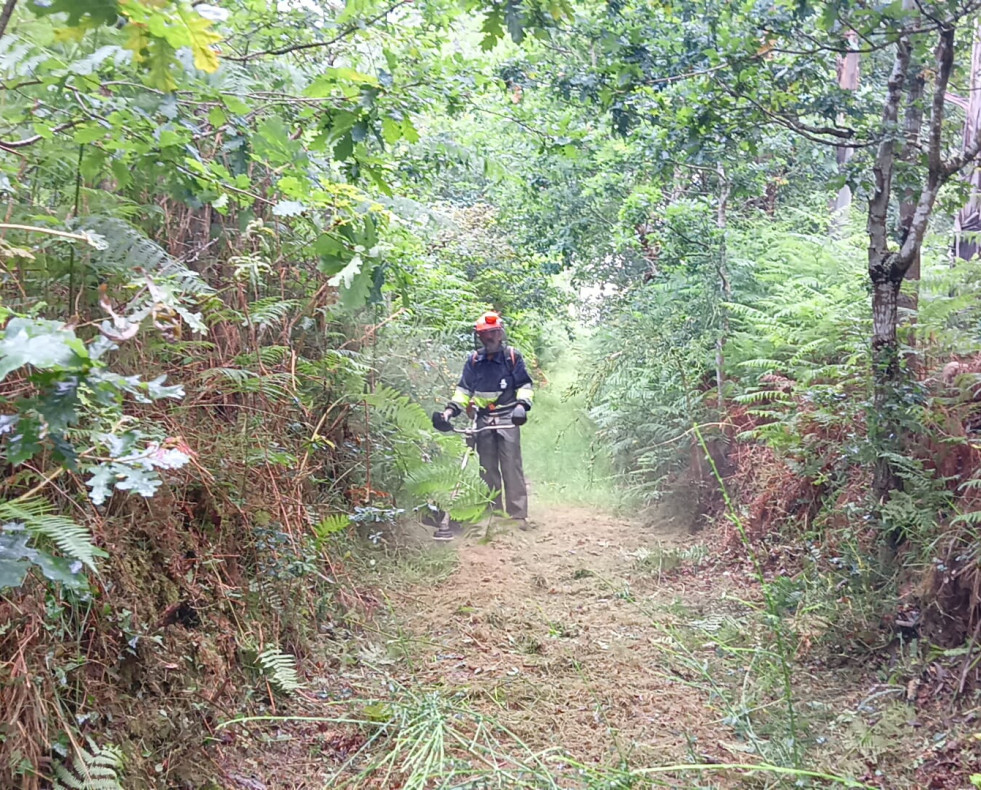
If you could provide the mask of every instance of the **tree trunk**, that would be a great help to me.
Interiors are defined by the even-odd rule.
[[[872,358],[877,378],[888,384],[895,384],[898,380],[900,371],[897,334],[900,282],[886,281],[873,283],[872,302],[873,330],[872,341]]]
[[[833,238],[840,238],[847,222],[849,209],[852,201],[852,193],[848,184],[844,184],[839,190],[835,199],[832,204],[832,226],[831,233]],[[859,82],[859,75],[860,55],[858,51],[849,51],[839,60],[838,69],[838,81],[840,89],[853,91],[857,90]],[[847,146],[837,146],[837,160],[840,173],[854,154],[854,148]],[[856,48],[859,42],[857,33],[850,31],[846,34],[847,45],[851,48]],[[844,123],[844,117],[839,114],[839,122]]]
[[[897,330],[899,288],[904,271],[896,265],[898,254],[890,250],[888,224],[896,150],[893,137],[884,135],[878,147],[873,168],[875,187],[869,201],[868,222],[868,269],[873,288],[872,299],[873,326],[872,345],[872,372],[874,392],[873,404],[867,415],[868,438],[876,453],[873,486],[874,501],[881,503],[887,501],[891,491],[896,489],[898,481],[887,454],[892,448],[890,440],[898,431],[890,406],[899,374]],[[883,106],[882,127],[885,131],[896,126],[912,52],[909,36],[904,34],[897,40],[895,57],[889,81],[886,100]]]
[[[978,234],[981,234],[981,171],[975,163],[968,172],[967,179],[971,186],[968,202],[960,209],[955,217],[954,230],[954,259],[970,260],[976,256],[980,247]],[[963,138],[964,149],[968,149],[973,145],[981,128],[981,20],[977,20],[974,27],[970,74],[970,89],[967,102]],[[970,234],[967,238],[963,237],[965,233]]]
[[[923,103],[925,83],[924,72],[916,65],[912,68],[916,72],[909,80],[904,127],[904,144],[900,157],[909,166],[913,166],[919,153],[919,145],[924,113]],[[907,293],[899,293],[899,307],[906,312],[904,323],[910,326],[908,344],[911,348],[915,345],[914,328],[917,321],[921,252],[917,249],[904,278],[912,284]],[[910,231],[920,195],[913,189],[908,186],[904,191],[902,201],[899,207],[899,236],[904,242]],[[915,353],[910,353],[906,361],[915,369],[916,365]]]
[[[977,157],[981,149],[979,136],[958,155],[944,160],[944,114],[948,85],[955,66],[955,26],[938,26],[934,66],[929,71],[914,67],[911,85],[906,85],[914,53],[911,41],[913,27],[906,27],[896,40],[895,56],[883,108],[881,132],[873,166],[874,188],[869,200],[868,223],[868,264],[872,290],[873,333],[872,350],[874,398],[867,415],[868,439],[876,455],[873,489],[879,512],[893,490],[900,490],[902,482],[891,459],[904,451],[904,413],[910,402],[903,387],[906,377],[901,364],[897,334],[899,294],[902,281],[918,257],[939,192],[948,179]],[[911,172],[922,161],[927,166],[915,194],[907,185],[913,183],[912,172],[902,173],[901,193],[893,195],[897,143],[892,130],[898,129],[899,109],[905,92],[911,102],[923,93],[917,82],[925,73],[932,74],[932,93],[923,141],[919,140],[925,109],[908,104],[903,125],[907,137],[900,158],[907,156],[906,169]],[[892,247],[888,225],[889,209],[896,198],[901,204],[910,203],[900,215],[900,248]],[[892,532],[883,535],[894,548],[902,536]],[[903,8],[912,8],[915,0],[903,0]]]
[[[873,492],[876,503],[887,501],[891,492],[900,488],[901,482],[895,473],[893,465],[883,453],[900,450],[898,429],[893,413],[896,388],[901,379],[901,371],[897,333],[900,280],[885,279],[873,283],[872,302],[873,331],[872,338],[872,357],[874,384],[873,410],[869,417],[869,437],[877,452],[873,484]]]
[[[6,30],[7,26],[17,4],[18,0],[5,0],[2,9],[0,12],[0,37],[2,37]]]

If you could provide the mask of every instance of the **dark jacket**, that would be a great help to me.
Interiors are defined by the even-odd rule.
[[[519,401],[530,409],[533,397],[533,385],[520,352],[506,345],[502,345],[501,349],[490,358],[484,349],[472,353],[465,362],[461,376],[452,400],[448,405],[456,414],[472,405],[476,407],[479,413],[487,413],[495,411],[508,411]]]

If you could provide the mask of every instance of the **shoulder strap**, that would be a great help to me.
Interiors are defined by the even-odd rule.
[[[509,346],[508,349],[509,353],[507,358],[508,362],[509,372],[513,374],[516,364],[516,352],[514,348]],[[477,351],[471,351],[468,360],[468,364],[472,367],[474,366],[479,354]]]

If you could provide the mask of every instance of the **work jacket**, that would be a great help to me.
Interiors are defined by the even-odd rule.
[[[484,349],[471,353],[466,361],[457,387],[448,408],[452,408],[455,414],[474,406],[480,415],[496,412],[509,412],[519,400],[530,408],[533,396],[532,382],[521,354],[509,346],[502,344],[501,349],[491,356]]]

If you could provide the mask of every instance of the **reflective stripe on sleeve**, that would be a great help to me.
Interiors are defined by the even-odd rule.
[[[460,387],[457,387],[451,399],[451,402],[455,403],[465,409],[471,404],[472,397],[468,391]]]
[[[523,400],[531,404],[533,400],[533,391],[531,387],[522,387],[517,390],[516,395],[516,400]]]

